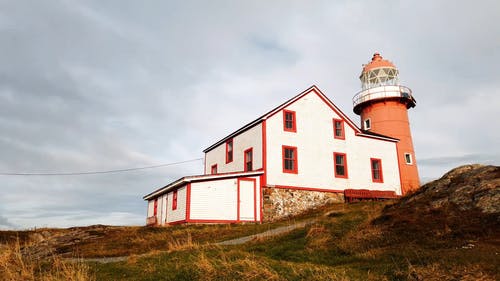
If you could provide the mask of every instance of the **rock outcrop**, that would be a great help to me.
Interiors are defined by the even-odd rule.
[[[440,208],[451,204],[455,206],[460,210],[478,210],[484,213],[491,214],[500,214],[500,167],[496,166],[485,166],[477,164],[473,165],[467,165],[458,167],[448,172],[439,179],[422,186],[417,192],[409,196],[403,197],[398,206],[417,204],[424,202],[428,203],[427,208],[432,209]]]
[[[414,193],[406,196],[384,209],[381,216],[374,220],[373,224],[382,228],[386,234],[391,234],[391,238],[403,241],[414,241],[421,243],[428,239],[441,239],[441,241],[451,241],[455,239],[474,239],[478,237],[497,237],[500,233],[500,167],[480,165],[475,164],[457,167],[449,172],[439,179],[426,184]]]

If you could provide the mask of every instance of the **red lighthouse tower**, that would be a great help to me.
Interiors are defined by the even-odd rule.
[[[360,78],[362,85],[362,91],[353,97],[353,111],[361,117],[361,126],[364,130],[385,135],[396,138],[400,140],[397,144],[397,150],[402,192],[403,195],[410,191],[417,189],[420,185],[416,160],[412,140],[407,109],[415,107],[416,101],[413,96],[411,90],[407,87],[399,85],[398,75],[399,71],[390,61],[383,59],[379,53],[374,53],[372,60],[368,64],[364,65]]]

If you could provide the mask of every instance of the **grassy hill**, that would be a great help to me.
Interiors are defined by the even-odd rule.
[[[394,202],[360,202],[352,204],[333,204],[310,211],[306,214],[279,222],[254,225],[192,225],[160,228],[95,226],[64,229],[45,229],[16,232],[0,232],[0,280],[7,280],[500,280],[500,168],[492,166],[466,166],[455,169],[436,181],[426,184],[417,192]],[[213,243],[257,233],[285,225],[289,225],[305,220],[315,221],[305,226],[277,236],[255,239],[245,244],[230,246],[220,246]],[[109,260],[89,261],[85,258],[126,256],[118,262],[100,263]],[[66,257],[79,257],[80,261],[68,261]]]

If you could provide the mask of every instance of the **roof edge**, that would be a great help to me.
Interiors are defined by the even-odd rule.
[[[313,85],[308,88],[297,95],[288,100],[276,107],[261,116],[253,121],[245,125],[239,129],[230,134],[203,150],[204,154],[212,150],[216,147],[230,139],[250,129],[259,124],[265,120],[276,112],[282,109],[297,99],[313,90],[318,90],[316,91],[321,92],[317,86],[313,84]]]
[[[197,175],[183,177],[168,184],[163,187],[159,188],[152,192],[142,197],[144,200],[148,200],[157,196],[159,196],[181,185],[193,182],[205,181],[221,179],[233,178],[245,176],[249,176],[260,175],[264,173],[264,171],[260,169],[254,171],[244,172],[244,171],[224,173],[217,174]]]

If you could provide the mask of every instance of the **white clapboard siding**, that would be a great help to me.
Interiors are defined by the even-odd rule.
[[[259,124],[254,127],[234,137],[233,138],[233,161],[229,163],[226,163],[226,143],[224,142],[206,153],[205,174],[211,174],[211,166],[215,164],[217,165],[217,172],[220,173],[242,171],[244,170],[244,151],[252,147],[253,161],[253,170],[257,170],[262,168],[262,124]]]
[[[173,198],[173,191],[168,192],[167,207],[167,223],[171,223],[181,221],[186,219],[186,189],[187,191],[186,185],[181,186],[183,187],[178,188],[177,193],[177,206],[176,210],[172,210]]]
[[[396,151],[396,142],[357,136],[354,129],[344,122],[345,140],[335,139],[333,132],[333,118],[340,119],[339,115],[313,91],[285,108],[296,112],[296,132],[288,132],[283,130],[283,114],[280,112],[272,116],[266,121],[267,143],[267,184],[298,187],[342,190],[350,188],[359,189],[391,190],[401,195],[399,172]],[[282,145],[297,147],[298,165],[298,174],[283,173]],[[346,153],[347,159],[348,179],[336,178],[334,174],[333,152]],[[384,183],[373,183],[371,175],[370,158],[378,158],[382,160]]]
[[[244,220],[249,220],[254,221],[254,213],[258,214],[255,219],[260,220],[260,208],[259,177],[255,176],[241,179],[236,178],[216,180],[196,182],[191,183],[190,214],[190,221],[195,222],[231,222],[238,221],[238,181],[246,186],[243,195],[240,188],[240,201],[251,202],[245,206],[245,218],[241,217],[242,210],[240,205],[240,218]],[[252,193],[249,192],[247,188],[249,183],[252,185]],[[254,196],[253,189],[255,185],[256,194]]]
[[[220,220],[237,221],[237,181],[236,178],[203,182],[191,183],[190,218],[192,220]]]
[[[147,217],[152,217],[154,214],[154,203],[155,199],[152,199],[148,201]]]

